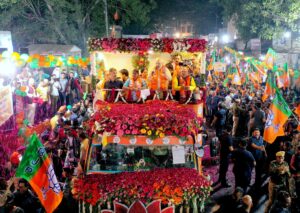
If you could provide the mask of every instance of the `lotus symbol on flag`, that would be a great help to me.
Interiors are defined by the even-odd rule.
[[[273,126],[274,127],[274,131],[277,132],[278,132],[279,128],[280,125],[278,124],[274,124],[274,117],[275,119],[274,113],[271,109],[268,114],[266,123],[265,124],[265,129],[266,129]]]
[[[52,190],[54,193],[59,194],[61,190],[60,187],[59,183],[58,182],[52,165],[50,164],[48,167],[47,171],[47,175],[49,183],[49,184],[47,188],[43,187],[42,190],[44,200],[46,199],[46,195],[49,190]]]
[[[268,114],[266,124],[265,122],[265,127],[266,129],[270,127],[271,126],[272,126],[274,118],[274,113],[271,109]]]

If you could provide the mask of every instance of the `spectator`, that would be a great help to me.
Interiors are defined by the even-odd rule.
[[[245,193],[247,192],[247,189],[250,184],[251,178],[252,170],[256,163],[252,153],[246,150],[247,142],[244,138],[239,143],[239,147],[238,149],[233,151],[232,155],[233,163],[234,163],[233,172],[235,176],[235,181],[236,187],[238,186],[242,187]]]
[[[253,125],[254,127],[259,129],[260,133],[263,134],[264,126],[264,124],[266,120],[265,113],[261,108],[261,103],[259,102],[257,103],[256,103],[254,107],[253,118]]]
[[[253,202],[251,196],[249,195],[245,195],[244,197],[243,195],[242,201],[242,205],[238,207],[237,212],[238,213],[250,213],[253,206]]]
[[[252,136],[250,139],[250,141],[249,145],[250,145],[249,149],[253,155],[255,159],[256,163],[255,172],[255,185],[257,188],[258,189],[261,187],[262,183],[262,176],[264,172],[267,154],[265,149],[265,145],[263,139],[260,135],[260,130],[259,128],[255,128]]]
[[[230,187],[230,183],[229,185],[226,178],[226,174],[228,170],[229,163],[229,159],[232,152],[234,150],[233,147],[232,137],[230,133],[232,129],[232,127],[231,126],[227,126],[225,130],[223,130],[222,134],[220,137],[220,159],[219,178],[217,182],[217,183],[221,183],[222,187]]]
[[[241,104],[241,100],[236,97],[232,100],[234,100],[234,102],[232,106],[233,116],[233,125],[232,136],[234,137],[236,136],[237,128],[238,130],[239,121],[239,117],[241,113],[243,110],[239,105]]]
[[[56,112],[57,112],[59,99],[59,92],[62,88],[58,77],[55,75],[53,75],[51,82],[51,112],[53,116]]]
[[[67,104],[66,101],[67,93],[68,79],[66,77],[66,73],[64,72],[62,72],[60,76],[60,80],[59,81],[61,86],[60,95],[60,103],[61,105],[65,105]]]
[[[29,183],[25,180],[20,178],[18,186],[20,188],[14,194],[14,205],[23,209],[25,213],[30,213],[39,212],[39,211],[41,208],[38,198],[29,190]]]
[[[280,191],[277,196],[277,198],[275,202],[271,208],[270,213],[291,213],[290,207],[291,205],[292,200],[290,194],[286,191]]]
[[[241,187],[237,187],[234,191],[232,195],[226,196],[220,199],[219,202],[221,204],[217,204],[213,209],[214,209],[213,212],[219,213],[236,212],[241,205],[242,203],[242,199],[244,192],[244,191]]]
[[[290,167],[293,174],[293,175],[295,182],[296,193],[298,198],[300,198],[300,146],[298,146],[297,151],[292,157],[291,160]]]
[[[215,126],[216,134],[216,135],[220,140],[220,137],[225,126],[226,122],[226,111],[224,105],[221,103],[219,103],[218,107],[218,111],[215,113],[214,118],[211,124],[211,126]]]

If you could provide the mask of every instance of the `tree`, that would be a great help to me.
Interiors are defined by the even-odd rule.
[[[243,40],[248,41],[250,38],[257,37],[264,39],[271,40],[272,38],[280,36],[284,31],[296,31],[299,29],[300,9],[300,0],[250,0],[252,1],[244,0],[211,0],[220,4],[224,9],[223,13],[223,17],[225,21],[234,20],[240,36]]]
[[[12,31],[13,39],[17,47],[24,46],[33,43],[48,43],[75,44],[82,48],[84,52],[87,50],[86,46],[88,38],[92,36],[100,37],[105,35],[104,8],[103,0],[5,0],[5,4],[1,4],[0,17],[0,22],[1,30],[7,30]],[[113,23],[113,13],[119,10],[122,17],[121,24],[126,27],[131,23],[137,23],[142,26],[146,25],[150,21],[149,14],[155,6],[154,0],[107,0],[108,4],[109,18],[109,22]]]

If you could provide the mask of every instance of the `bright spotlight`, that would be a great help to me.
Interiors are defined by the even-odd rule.
[[[98,54],[97,52],[97,60],[100,61],[104,60],[104,56],[103,53],[99,52]]]
[[[148,49],[148,54],[150,54],[150,55],[154,53],[154,52],[151,48],[149,51]]]
[[[224,34],[223,36],[222,34],[222,42],[224,43],[228,43],[230,39],[228,34]]]
[[[174,37],[176,38],[180,38],[180,32],[176,32],[175,34],[174,32]]]
[[[291,32],[287,31],[288,32],[284,32],[284,37],[286,38],[290,38],[291,36]]]

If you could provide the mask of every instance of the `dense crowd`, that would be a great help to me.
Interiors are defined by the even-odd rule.
[[[196,60],[196,55],[187,61],[182,61],[181,55],[174,55],[171,63],[163,64],[158,58],[154,69],[150,73],[146,68],[142,70],[133,70],[129,76],[129,70],[123,69],[119,71],[120,79],[115,68],[110,68],[104,75],[104,79],[97,82],[94,90],[88,69],[67,71],[57,67],[51,72],[46,72],[41,69],[32,71],[28,67],[24,67],[14,80],[10,83],[14,91],[23,90],[26,94],[25,116],[32,126],[46,119],[50,119],[51,127],[40,135],[48,154],[52,160],[56,176],[64,193],[64,199],[56,212],[78,212],[78,205],[71,192],[71,182],[72,178],[83,174],[89,144],[93,135],[85,124],[93,114],[97,101],[137,103],[141,103],[150,99],[171,99],[184,103],[192,103],[205,102],[205,108],[206,128],[215,130],[215,135],[210,141],[211,157],[219,155],[220,162],[219,179],[214,185],[221,184],[222,188],[231,186],[226,177],[230,163],[233,162],[233,172],[235,176],[235,192],[224,205],[219,205],[217,212],[250,212],[253,202],[249,192],[252,170],[255,170],[255,179],[254,190],[259,191],[264,184],[268,181],[269,200],[264,212],[288,212],[292,209],[297,209],[299,204],[300,162],[300,155],[298,125],[296,118],[289,119],[285,126],[285,135],[278,137],[273,144],[266,144],[262,137],[268,113],[268,109],[271,100],[261,102],[264,86],[254,89],[249,85],[235,86],[229,81],[227,85],[223,85],[224,77],[220,76],[205,84],[205,75],[200,73],[199,64]],[[2,169],[1,188],[1,212],[42,212],[43,208],[25,180],[16,178],[7,182],[7,175],[18,166],[9,161]],[[299,88],[282,88],[282,94],[293,109],[299,101]]]
[[[256,199],[260,197],[263,187],[268,183],[268,195],[269,199],[265,207],[265,212],[297,212],[299,211],[300,163],[299,122],[296,114],[285,123],[285,135],[277,137],[273,144],[266,143],[263,139],[264,130],[269,112],[272,96],[265,103],[261,99],[264,92],[264,87],[253,89],[250,85],[236,86],[229,83],[228,87],[224,87],[221,83],[217,83],[218,79],[216,81],[209,87],[206,101],[207,109],[207,117],[208,123],[215,131],[215,137],[212,138],[210,145],[212,157],[219,156],[219,179],[212,186],[216,186],[220,183],[222,187],[230,187],[226,177],[230,162],[233,162],[233,172],[235,179],[235,185],[236,189],[232,196],[221,203],[225,204],[219,208],[218,212],[251,212],[253,201],[249,202],[248,193],[252,193]],[[299,104],[299,96],[297,88],[284,88],[280,91],[291,109],[295,109]],[[254,184],[250,186],[252,177],[253,170],[255,171]],[[255,200],[257,206],[259,200]],[[246,197],[242,198],[244,193]]]

